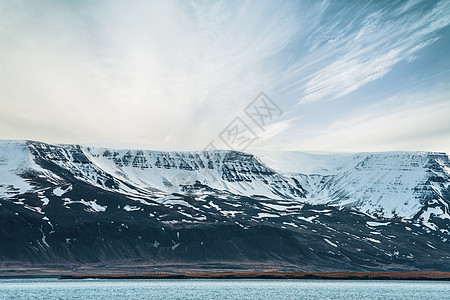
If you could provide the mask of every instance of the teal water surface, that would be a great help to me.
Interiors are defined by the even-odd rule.
[[[440,299],[450,299],[450,282],[434,281],[358,281],[314,280],[224,280],[193,279],[183,280],[62,280],[50,278],[42,279],[0,279],[0,299],[218,299],[335,299]]]

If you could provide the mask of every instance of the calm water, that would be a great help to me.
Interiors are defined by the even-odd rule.
[[[161,280],[69,280],[47,279],[0,279],[0,299],[130,299],[240,299],[362,299],[450,299],[450,282],[398,281],[335,281],[313,280]]]

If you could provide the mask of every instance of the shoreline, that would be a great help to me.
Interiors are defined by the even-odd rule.
[[[450,272],[430,271],[410,271],[388,272],[282,272],[275,271],[271,272],[206,272],[184,273],[153,273],[131,274],[102,274],[96,275],[94,274],[60,275],[58,279],[311,279],[334,280],[422,280],[445,281],[450,281]]]

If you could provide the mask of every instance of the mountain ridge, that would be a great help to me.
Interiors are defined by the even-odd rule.
[[[76,145],[54,145],[31,141],[0,141],[0,209],[3,229],[0,233],[0,240],[8,241],[0,252],[0,260],[22,262],[110,263],[152,261],[214,261],[233,263],[270,261],[276,264],[300,265],[311,270],[372,270],[388,266],[405,269],[426,268],[433,270],[446,270],[449,257],[449,239],[450,167],[448,154],[426,152],[392,152],[327,155],[324,174],[306,174],[280,171],[268,156],[225,150],[184,152],[137,150],[119,150]],[[311,170],[317,163],[317,154],[284,154],[283,159],[306,165],[309,156]],[[25,225],[33,230],[13,236],[14,228]],[[428,257],[430,250],[436,252],[436,257]]]

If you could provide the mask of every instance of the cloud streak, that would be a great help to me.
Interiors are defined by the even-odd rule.
[[[328,101],[337,99],[354,91],[369,83],[386,75],[394,65],[404,60],[412,60],[419,51],[437,40],[439,30],[450,25],[450,3],[446,1],[437,2],[435,6],[424,9],[423,4],[417,1],[403,1],[399,6],[363,7],[356,5],[348,9],[343,15],[337,14],[333,17],[327,17],[325,22],[309,35],[307,41],[310,45],[309,51],[291,71],[299,80],[299,88],[304,92],[300,102],[304,102],[324,100]],[[335,8],[329,8],[328,14],[332,14]],[[327,16],[326,10],[323,17]]]
[[[267,84],[275,74],[263,70],[264,60],[280,50],[295,32],[295,23],[290,18],[289,7],[281,7],[271,11],[268,4],[262,5],[252,1],[244,4],[220,2],[202,4],[167,1],[156,2],[136,1],[130,4],[119,1],[106,1],[79,7],[54,6],[42,7],[32,2],[9,3],[2,11],[1,67],[2,72],[0,89],[4,120],[24,118],[30,128],[42,127],[50,117],[56,126],[72,129],[77,133],[61,140],[73,142],[80,138],[84,140],[146,140],[185,144],[187,135],[214,135]],[[22,134],[31,138],[40,138],[34,129]],[[62,139],[49,132],[43,139]],[[211,115],[219,116],[212,120]]]
[[[254,147],[273,148],[282,143],[287,147],[299,146],[297,140],[306,138],[300,133],[320,131],[348,115],[359,99],[347,99],[345,107],[333,111],[326,120],[311,120],[311,116],[320,115],[324,108],[321,103],[337,102],[386,76],[401,63],[415,65],[426,51],[442,38],[440,34],[450,23],[450,5],[448,1],[349,2],[319,1],[170,1],[98,1],[94,2],[4,1],[0,6],[0,138],[45,140],[50,142],[159,144],[163,148],[202,148],[217,136],[263,90],[284,110],[285,114],[268,127]],[[389,109],[383,108],[383,113],[390,114]],[[384,97],[373,101],[383,103]]]

